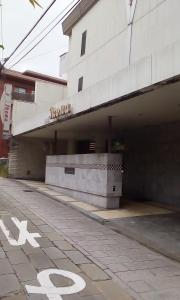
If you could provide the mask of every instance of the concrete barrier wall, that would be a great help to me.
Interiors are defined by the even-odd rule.
[[[46,183],[52,185],[65,189],[66,194],[73,195],[82,200],[103,207],[119,207],[119,199],[121,195],[122,189],[121,157],[121,154],[86,154],[84,155],[72,155],[50,156],[47,157],[46,166]]]

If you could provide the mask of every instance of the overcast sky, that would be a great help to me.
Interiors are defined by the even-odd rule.
[[[29,31],[36,21],[47,7],[53,0],[39,0],[43,8],[36,7],[35,9],[30,5],[28,0],[2,0],[3,8],[3,33],[5,50],[4,51],[4,57],[8,57],[28,31]],[[27,69],[55,76],[59,76],[59,56],[68,50],[68,38],[64,36],[63,37],[61,24],[59,24],[48,36],[45,40],[41,42],[39,46],[35,49],[22,61],[13,68],[19,71],[23,71]],[[72,0],[57,0],[48,13],[40,23],[35,31],[31,34],[29,38],[18,51],[22,50],[34,37],[58,15],[66,6],[72,2]],[[21,57],[27,50],[21,54],[21,55],[11,60],[7,65],[9,67]],[[35,42],[28,48],[29,49],[33,46]]]

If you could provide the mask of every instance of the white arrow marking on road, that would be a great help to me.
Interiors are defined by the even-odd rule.
[[[68,271],[55,269],[48,269],[50,270],[45,270],[41,272],[36,276],[38,280],[41,285],[40,287],[27,285],[25,286],[28,293],[33,294],[42,294],[47,296],[49,300],[63,300],[62,295],[69,295],[77,293],[83,290],[86,286],[86,284],[84,280],[78,275]],[[56,287],[50,279],[50,275],[60,275],[67,278],[71,279],[74,283],[72,286],[66,287]]]
[[[31,245],[31,246],[35,248],[40,247],[39,243],[34,239],[42,236],[38,233],[30,233],[27,229],[27,221],[19,221],[17,218],[13,217],[11,219],[15,225],[16,225],[19,230],[19,236],[18,241],[10,237],[10,231],[6,229],[6,228],[3,221],[1,219],[0,222],[0,226],[10,245],[15,246],[20,246],[25,244],[26,243],[26,239]]]

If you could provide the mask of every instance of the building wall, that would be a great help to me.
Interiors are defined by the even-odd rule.
[[[14,136],[21,133],[46,124],[50,122],[50,107],[56,104],[60,105],[63,100],[66,96],[66,86],[57,84],[39,81],[36,81],[35,94],[35,100],[33,103],[29,103],[14,101],[13,110],[13,119],[12,132]]]
[[[84,88],[87,88],[99,81],[114,73],[118,70],[127,66],[128,62],[127,44],[128,42],[126,31],[127,31],[127,25],[126,6],[124,0],[115,0],[111,1],[105,0],[100,0],[73,28],[70,40],[68,78],[68,95],[71,96],[77,93],[78,78],[84,75]],[[80,57],[81,45],[81,39],[82,33],[87,29],[87,35],[86,52],[84,56]]]
[[[27,140],[13,140],[10,148],[9,157],[9,177],[13,178],[30,179],[39,180],[43,180],[45,176],[45,169],[46,153],[43,141],[34,139],[29,140],[25,139]]]
[[[97,104],[94,100],[98,98],[99,103],[113,99],[114,96],[121,96],[159,81],[170,77],[180,73],[179,50],[180,52],[180,31],[179,20],[180,0],[155,0],[137,1],[132,30],[132,37],[127,16],[127,0],[100,0],[92,8],[72,29],[72,34],[70,38],[69,49],[68,86],[68,96],[76,104],[83,101],[83,104],[79,104],[79,110],[88,108]],[[84,56],[80,57],[81,41],[82,33],[87,29],[87,39],[86,52]],[[78,83],[78,79],[82,76],[84,77],[83,98],[77,93]],[[89,93],[93,98],[90,103],[88,97]],[[95,90],[93,96],[91,89]],[[118,82],[114,81],[118,77]],[[114,90],[116,85],[116,92]]]
[[[151,127],[134,132],[126,136],[125,138],[127,150],[124,157],[124,167],[123,190],[123,195],[132,198],[140,200],[150,200],[175,205],[180,207],[180,186],[179,182],[180,174],[180,123],[171,124]]]
[[[34,89],[35,87],[33,83],[29,83],[22,81],[14,79],[6,78],[0,80],[0,99],[2,95],[4,90],[4,84],[11,84],[12,86],[12,88],[13,92],[15,87],[20,87],[25,88],[27,93],[31,93]],[[3,139],[3,126],[1,118],[0,119],[0,157],[8,157],[9,147],[9,141]]]

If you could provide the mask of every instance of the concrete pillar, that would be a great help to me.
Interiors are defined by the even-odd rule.
[[[112,151],[112,116],[109,116],[108,119],[108,153],[111,153]]]
[[[67,150],[67,154],[69,155],[74,154],[76,154],[76,141],[74,140],[68,140]]]

